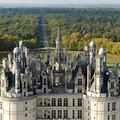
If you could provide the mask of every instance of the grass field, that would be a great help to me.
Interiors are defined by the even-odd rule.
[[[120,56],[115,55],[107,54],[107,64],[112,64],[119,63],[120,65]]]

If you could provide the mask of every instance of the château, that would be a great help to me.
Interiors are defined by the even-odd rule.
[[[49,52],[45,60],[39,55],[32,54],[26,46],[25,46],[23,41],[20,41],[18,46],[14,48],[12,54],[8,54],[8,58],[3,58],[2,63],[1,75],[0,80],[0,120],[120,120],[120,82],[118,74],[118,63],[113,68],[109,68],[106,63],[106,52],[104,48],[100,48],[98,52],[96,49],[96,45],[94,41],[91,41],[89,45],[85,47],[83,52],[79,52],[72,58],[68,52],[62,49],[62,36],[61,38],[60,28],[58,28],[55,51],[54,55]]]

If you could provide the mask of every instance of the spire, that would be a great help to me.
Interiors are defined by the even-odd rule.
[[[61,38],[60,27],[58,27],[57,35],[56,44],[56,51],[58,62],[60,61],[61,53],[62,53],[61,44],[61,40],[62,42]]]

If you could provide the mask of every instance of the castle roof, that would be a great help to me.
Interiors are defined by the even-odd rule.
[[[15,47],[13,50],[14,55],[15,53],[19,53],[20,51],[19,47]]]
[[[101,55],[105,53],[106,53],[106,52],[104,48],[100,48],[98,54]]]

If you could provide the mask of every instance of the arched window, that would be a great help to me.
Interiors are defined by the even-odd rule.
[[[64,100],[64,106],[68,106],[68,99],[66,97]]]
[[[45,100],[44,98],[44,106],[50,106],[50,99],[46,98]]]
[[[50,117],[50,111],[46,110],[44,112],[44,118],[45,118],[49,119]]]
[[[56,99],[54,97],[52,100],[52,106],[56,106]]]
[[[58,106],[62,106],[62,98],[58,98]]]

